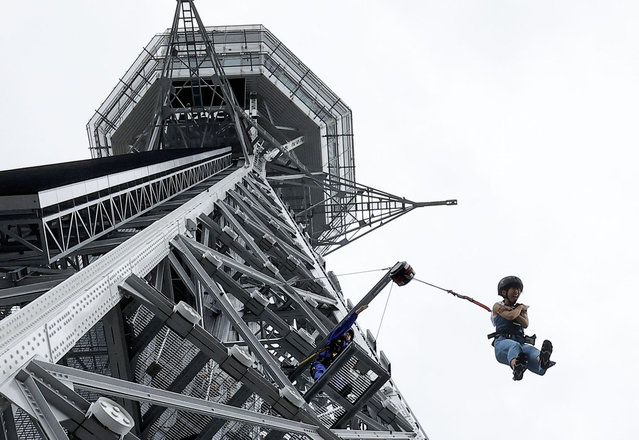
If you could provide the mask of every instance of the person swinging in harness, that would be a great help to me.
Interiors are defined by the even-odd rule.
[[[355,333],[351,327],[355,322],[359,314],[368,308],[368,305],[363,305],[356,310],[352,310],[347,316],[342,323],[335,328],[328,336],[323,350],[319,352],[318,356],[312,363],[310,371],[314,381],[317,381],[326,371],[333,362],[344,350],[352,341]]]
[[[513,380],[521,380],[525,371],[529,370],[537,375],[544,375],[549,368],[556,364],[550,359],[553,349],[552,343],[548,340],[544,340],[540,351],[527,343],[531,338],[534,345],[534,337],[530,338],[524,335],[524,329],[529,326],[528,306],[517,302],[523,290],[523,282],[517,276],[508,276],[501,279],[498,284],[498,294],[503,297],[503,301],[494,304],[491,317],[492,322],[497,331],[488,337],[495,337],[493,344],[497,361],[510,366],[513,372]]]

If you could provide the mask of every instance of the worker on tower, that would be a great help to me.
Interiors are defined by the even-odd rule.
[[[335,328],[328,336],[324,345],[324,350],[320,351],[317,357],[312,364],[310,371],[313,378],[316,381],[324,374],[327,369],[337,357],[352,341],[355,333],[351,327],[355,322],[359,314],[368,308],[368,305],[363,305],[356,310],[352,310],[347,316],[342,323]]]
[[[496,332],[488,336],[496,338],[493,343],[496,358],[500,363],[511,366],[513,373],[513,380],[521,380],[526,369],[538,375],[544,375],[547,369],[556,364],[550,358],[553,348],[552,343],[546,339],[542,344],[541,351],[526,343],[529,338],[524,335],[524,329],[529,326],[528,306],[517,302],[523,290],[523,284],[520,278],[513,276],[508,276],[501,279],[498,284],[498,294],[503,297],[503,301],[494,304],[492,311],[491,319],[496,328]]]

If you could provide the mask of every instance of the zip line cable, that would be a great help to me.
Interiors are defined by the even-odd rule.
[[[375,272],[382,271],[386,271],[391,269],[391,267],[388,267],[384,268],[374,269],[361,271],[348,273],[342,274],[336,274],[336,276],[344,276],[361,274]],[[322,278],[327,278],[325,277],[319,277]]]
[[[466,300],[492,313],[492,311],[488,306],[468,296],[457,293],[452,290],[441,287],[413,277],[415,281],[445,292],[450,294],[458,298]],[[394,283],[390,283],[390,286],[388,294],[379,324],[375,337],[375,340],[377,340],[386,314],[393,288]],[[327,348],[325,347],[318,348],[306,358],[298,363],[298,367],[305,364],[313,359],[321,352]],[[360,274],[386,270],[391,268],[382,268],[348,273],[337,275],[339,276],[343,276]],[[328,277],[318,277],[309,279],[313,280]]]
[[[427,285],[434,288],[438,289],[453,295],[454,296],[459,298],[464,299],[490,312],[493,312],[489,307],[481,303],[470,297],[463,295],[457,293],[452,290],[446,289],[415,278],[414,280]]]
[[[272,284],[274,286],[286,285],[290,285],[297,282],[304,281],[313,281],[321,279],[328,279],[328,276],[321,276],[319,277],[301,278],[297,278],[291,281],[280,282]],[[383,271],[391,270],[390,266],[385,268],[381,268],[377,269],[366,270],[355,272],[339,274],[335,274],[336,277],[348,276]]]
[[[381,317],[380,321],[375,338],[376,342],[378,338],[378,337],[385,315],[389,301],[392,292],[393,286],[394,283],[391,283],[385,306]]]
[[[468,296],[457,293],[452,290],[443,288],[438,286],[416,278],[414,278],[415,281],[440,290],[450,294],[458,298],[466,300],[490,312],[492,312],[491,308],[480,302]],[[373,269],[353,272],[334,275],[337,277],[356,275],[381,271],[386,271],[392,269],[389,267],[384,267],[386,268]],[[305,278],[296,279],[292,281],[276,283],[274,286],[285,285],[301,281],[312,281],[322,279],[328,279],[328,276],[323,276],[319,277]],[[377,332],[376,340],[379,334],[389,301],[393,286],[393,283],[391,283],[389,292],[384,309]]]

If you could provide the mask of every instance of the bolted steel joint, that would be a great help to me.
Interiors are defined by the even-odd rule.
[[[202,256],[202,258],[212,264],[215,269],[215,270],[219,270],[223,265],[223,261],[221,259],[214,255],[209,251],[206,251]]]
[[[305,401],[300,395],[298,391],[293,388],[288,386],[285,386],[279,390],[279,394],[282,399],[284,399],[295,407],[300,409],[304,405]]]
[[[105,397],[99,397],[95,402],[91,404],[86,414],[87,418],[93,417],[110,431],[118,435],[122,438],[131,431],[134,425],[132,418],[126,410],[115,402]]]
[[[239,235],[231,228],[228,226],[224,226],[222,230],[223,230],[224,233],[230,237],[230,239],[234,241],[238,239]]]
[[[201,317],[194,308],[189,305],[183,301],[181,301],[173,307],[173,312],[185,319],[188,322],[194,326],[201,320]]]

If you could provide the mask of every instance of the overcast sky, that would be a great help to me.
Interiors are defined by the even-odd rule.
[[[386,267],[406,259],[417,271],[417,278],[465,294],[490,305],[497,300],[496,284],[503,275],[519,274],[525,286],[521,301],[530,305],[530,333],[553,340],[557,365],[542,378],[527,372],[522,382],[513,382],[508,367],[497,363],[485,335],[493,330],[487,311],[417,282],[393,289],[377,343],[391,360],[394,379],[431,440],[638,438],[639,384],[636,318],[639,302],[636,286],[638,189],[637,160],[639,105],[639,3],[632,1],[325,1],[321,2],[273,1],[212,2],[195,2],[206,25],[264,24],[353,109],[357,181],[419,201],[458,198],[459,206],[422,208],[328,257],[328,268],[338,274]],[[0,170],[90,157],[85,124],[152,36],[170,26],[176,2],[167,0],[114,1],[25,1],[18,3],[1,2],[6,16],[0,31],[2,105],[0,109]],[[345,293],[356,301],[371,288],[383,272],[341,277]],[[388,291],[384,292],[360,318],[361,327],[377,331]]]

